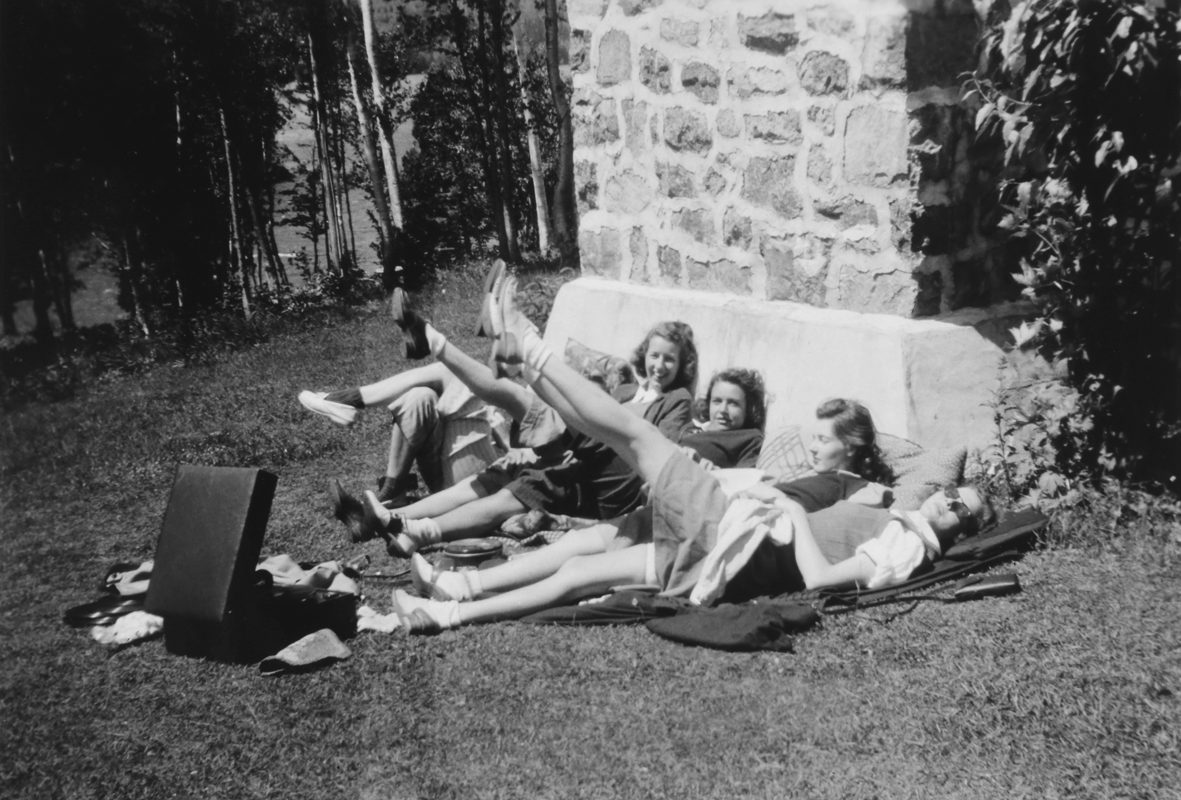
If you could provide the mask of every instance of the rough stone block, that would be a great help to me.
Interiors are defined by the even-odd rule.
[[[662,245],[657,248],[657,264],[662,283],[673,285],[680,285],[682,277],[682,257],[679,251],[669,246]]]
[[[876,209],[871,204],[850,195],[845,195],[832,200],[816,201],[814,205],[816,211],[824,217],[834,220],[841,229],[867,224],[876,226],[878,219]]]
[[[715,292],[724,292],[732,294],[750,295],[751,268],[747,265],[742,265],[728,259],[719,259],[708,263],[689,258],[687,262],[687,284],[690,288]]]
[[[597,229],[584,228],[579,230],[579,246],[581,267],[584,272],[607,277],[616,278],[620,275],[622,264],[621,232],[613,228],[606,227]]]
[[[907,118],[903,111],[878,105],[863,105],[853,109],[848,116],[845,128],[844,165],[843,173],[846,180],[854,184],[883,187],[906,182],[908,173],[907,148]]]
[[[651,142],[646,125],[648,114],[647,104],[629,99],[623,99],[621,105],[625,128],[625,145],[629,151],[639,154],[650,150]]]
[[[567,0],[567,8],[569,20],[584,20],[596,22],[603,17],[608,4],[608,0]]]
[[[716,232],[709,211],[705,209],[681,209],[673,212],[673,227],[688,234],[696,241],[703,244],[713,242],[716,238]]]
[[[866,40],[862,53],[862,87],[867,88],[878,86],[902,88],[906,81],[906,49],[909,15],[872,17],[867,22]]]
[[[723,243],[727,246],[734,246],[750,251],[753,241],[752,221],[746,215],[734,208],[728,208],[725,213],[723,219]]]
[[[664,0],[619,0],[619,5],[624,14],[628,16],[634,16],[653,8],[658,7],[663,4]]]
[[[599,188],[597,178],[597,166],[593,161],[575,161],[574,169],[577,201],[580,215],[584,215],[588,212],[598,208],[598,200]]]
[[[647,278],[648,240],[642,227],[636,226],[631,229],[629,240],[629,249],[631,257],[630,279],[639,282],[645,282]]]
[[[650,206],[655,194],[655,189],[646,177],[630,169],[606,178],[603,190],[602,203],[604,210],[629,215],[639,214]]]
[[[809,120],[826,136],[832,136],[835,132],[836,127],[835,122],[835,112],[832,106],[816,105],[809,107],[807,114]]]
[[[819,271],[809,272],[797,266],[793,241],[767,237],[763,242],[761,252],[766,266],[767,282],[767,298],[773,300],[789,300],[814,305],[821,305],[824,299],[827,270],[824,266]]]
[[[874,313],[907,316],[912,312],[917,291],[912,271],[899,262],[893,269],[878,259],[872,259],[856,252],[845,249],[835,254],[830,268],[829,289],[825,299],[825,305],[836,308],[865,310]]]
[[[675,150],[702,153],[707,152],[712,145],[712,137],[705,114],[677,106],[667,110],[664,123],[664,141]]]
[[[639,79],[642,85],[654,92],[662,94],[670,92],[671,84],[671,63],[669,59],[659,52],[649,47],[642,47],[640,52]]]
[[[776,96],[786,93],[790,87],[790,77],[784,70],[765,67],[733,68],[728,71],[728,78],[731,94],[740,99],[748,99],[754,96]]]
[[[741,196],[754,204],[773,209],[785,217],[791,219],[800,216],[802,209],[802,199],[794,187],[795,158],[790,156],[776,158],[758,157],[751,159],[745,171]]]
[[[716,197],[722,193],[727,187],[728,182],[726,176],[718,169],[711,167],[707,173],[704,180],[704,189],[711,195]]]
[[[610,30],[601,37],[599,44],[599,55],[596,74],[597,82],[605,87],[624,82],[631,77],[630,39],[625,32],[618,30]]]
[[[795,111],[780,111],[759,115],[747,115],[745,119],[748,134],[753,138],[775,143],[798,144],[802,142],[802,133],[799,113]]]
[[[714,104],[718,101],[720,78],[718,71],[709,65],[699,62],[690,62],[683,67],[681,73],[681,81],[682,87],[696,96],[704,103]]]
[[[782,55],[798,44],[799,38],[796,20],[794,14],[786,14],[775,11],[771,11],[759,16],[748,16],[740,13],[737,19],[739,39],[745,47],[775,55]]]
[[[716,120],[716,124],[719,135],[728,138],[734,138],[738,136],[742,133],[742,128],[740,120],[736,112],[732,109],[727,108],[719,111]]]
[[[845,60],[831,53],[823,51],[813,51],[804,56],[799,68],[800,82],[804,89],[811,95],[842,95],[848,87],[849,73],[849,65]]]
[[[655,321],[679,318],[694,327],[699,351],[699,371],[703,376],[736,364],[762,371],[772,403],[768,411],[768,432],[810,419],[818,402],[833,396],[857,397],[869,404],[879,430],[908,438],[928,447],[973,446],[989,443],[995,429],[989,403],[997,384],[996,364],[1002,350],[980,331],[993,323],[994,314],[976,310],[918,320],[895,316],[816,308],[793,302],[775,302],[713,292],[637,285],[584,276],[561,287],[543,338],[559,353],[571,337],[604,352],[627,354]]]
[[[671,198],[690,198],[696,196],[696,192],[693,175],[690,171],[678,164],[663,162],[657,162],[656,169],[660,193]]]
[[[856,18],[848,10],[840,8],[835,3],[830,3],[823,5],[816,5],[808,10],[808,27],[820,33],[842,38],[849,37],[856,29]]]
[[[833,185],[833,165],[822,146],[817,145],[810,148],[808,156],[807,173],[809,179],[825,189]]]
[[[699,41],[699,26],[697,22],[673,17],[664,17],[660,22],[659,32],[661,39],[679,44],[688,47],[695,47]]]

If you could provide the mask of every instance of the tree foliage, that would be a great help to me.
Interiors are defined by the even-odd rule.
[[[1181,263],[1181,90],[1181,34],[1175,12],[1125,0],[1032,0],[1015,4],[1009,16],[986,32],[973,88],[982,101],[976,120],[979,135],[1003,143],[1007,171],[1000,190],[1007,213],[1002,223],[1021,249],[1021,270],[1015,277],[1040,310],[1036,320],[1015,331],[1018,346],[1037,348],[1064,369],[1078,396],[1073,413],[1047,416],[1047,446],[1061,469],[1077,476],[1119,475],[1157,479],[1174,486],[1181,457],[1181,287],[1176,275]]]

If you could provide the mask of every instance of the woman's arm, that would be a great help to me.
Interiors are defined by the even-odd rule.
[[[779,504],[791,518],[794,526],[794,552],[797,565],[808,589],[854,584],[865,584],[873,577],[875,570],[874,562],[862,552],[834,564],[828,561],[815,541],[806,512],[799,503],[785,498],[785,502]]]

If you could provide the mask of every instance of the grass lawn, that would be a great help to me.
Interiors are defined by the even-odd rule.
[[[503,623],[420,638],[366,633],[349,642],[354,658],[316,673],[266,678],[254,668],[170,656],[159,639],[112,653],[60,622],[64,608],[92,599],[109,564],[151,558],[178,463],[266,467],[280,476],[263,551],[314,561],[371,552],[375,565],[395,566],[378,545],[351,545],[328,512],[325,482],[336,475],[355,488],[372,482],[383,468],[387,421],[372,411],[348,431],[306,413],[294,399],[299,390],[336,388],[376,379],[404,367],[399,334],[378,305],[349,314],[322,314],[300,332],[199,365],[163,365],[141,375],[105,378],[74,399],[8,412],[2,424],[0,537],[10,576],[0,587],[0,797],[11,798],[767,798],[1181,798],[1181,540],[1175,530],[1143,521],[1100,532],[1111,523],[1097,516],[1073,520],[1060,545],[1033,552],[1015,566],[1025,589],[1019,595],[954,605],[929,603],[893,620],[890,607],[837,617],[798,639],[794,654],[731,654],[676,645],[637,627],[574,629]],[[466,349],[483,355],[487,344],[474,338],[479,274],[450,277],[431,299],[434,318]],[[384,588],[366,586],[379,610],[389,607]]]

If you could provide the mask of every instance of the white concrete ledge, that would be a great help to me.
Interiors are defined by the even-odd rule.
[[[698,393],[704,391],[711,373],[730,366],[760,369],[769,391],[768,432],[782,425],[809,421],[818,402],[837,395],[859,399],[872,410],[879,430],[905,437],[929,447],[985,445],[995,434],[991,401],[997,386],[1000,348],[981,331],[1001,330],[1024,310],[1016,306],[968,310],[940,318],[914,319],[818,308],[790,302],[768,301],[715,293],[637,285],[584,276],[561,287],[544,335],[549,344],[561,349],[570,337],[598,350],[627,356],[654,323],[664,320],[681,320],[693,326],[700,356]]]

